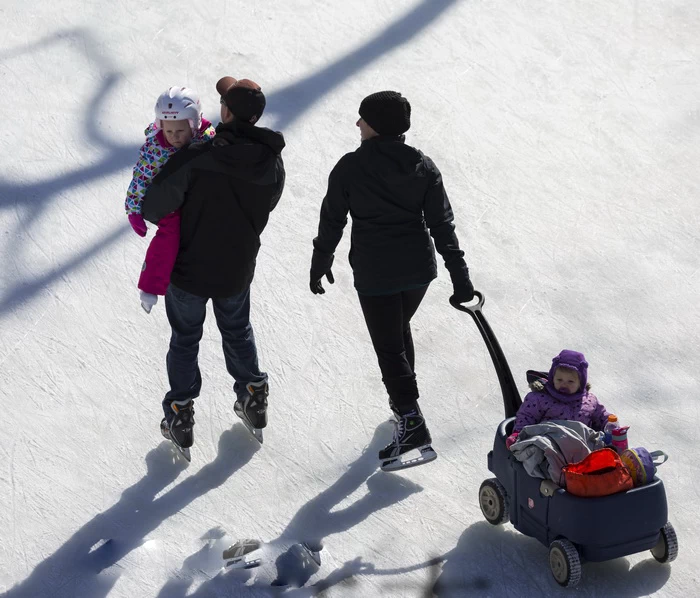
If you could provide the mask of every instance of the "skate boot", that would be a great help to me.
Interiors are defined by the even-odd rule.
[[[397,414],[398,420],[395,424],[395,428],[393,441],[383,449],[378,452],[382,471],[394,471],[428,463],[438,457],[431,445],[432,440],[424,419],[417,406],[407,413]],[[416,450],[420,452],[419,456],[405,459],[403,455]]]
[[[390,418],[390,421],[398,422],[400,418],[400,413],[398,408],[391,398],[389,398],[389,405],[392,412],[393,418]]]
[[[169,422],[165,417],[161,422],[161,432],[164,437],[172,441],[175,446],[189,462],[191,460],[190,449],[193,444],[194,408],[193,400],[188,399],[181,401],[172,401],[171,407],[175,414],[171,418]]]
[[[393,419],[396,423],[400,420],[401,416],[401,410],[394,402],[390,397],[389,399],[389,405],[392,412]],[[423,415],[417,402],[416,401],[413,408],[417,411],[418,415]]]
[[[249,383],[246,388],[247,392],[247,396],[238,399],[234,405],[234,411],[240,418],[256,439],[262,444],[263,440],[262,429],[267,426],[267,398],[269,393],[267,381],[257,383]]]

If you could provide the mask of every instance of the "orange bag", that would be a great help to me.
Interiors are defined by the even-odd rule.
[[[584,497],[596,497],[605,496],[632,489],[634,484],[630,473],[623,463],[617,452],[610,448],[604,448],[592,452],[581,461],[577,463],[568,465],[562,469],[566,484],[566,490],[571,494]]]

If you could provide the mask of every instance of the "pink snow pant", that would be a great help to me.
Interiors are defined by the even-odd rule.
[[[172,270],[178,253],[180,236],[180,212],[176,211],[167,215],[159,221],[156,234],[151,241],[146,254],[138,284],[138,288],[144,292],[156,295],[165,295],[169,284]]]

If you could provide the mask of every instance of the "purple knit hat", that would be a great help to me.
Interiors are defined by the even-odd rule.
[[[550,369],[547,382],[545,386],[550,395],[565,402],[571,402],[581,398],[586,389],[588,364],[583,354],[575,351],[568,350],[564,350],[552,360],[552,365]],[[556,369],[561,367],[576,371],[579,377],[580,387],[576,393],[568,394],[558,392],[554,387],[553,380]]]

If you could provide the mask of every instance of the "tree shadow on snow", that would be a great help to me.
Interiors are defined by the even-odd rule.
[[[392,428],[388,421],[378,426],[370,443],[334,484],[302,506],[277,539],[271,541],[263,547],[263,554],[269,554],[275,563],[251,571],[235,570],[223,573],[205,582],[193,594],[185,594],[190,598],[200,598],[222,595],[250,596],[273,595],[283,592],[285,596],[314,596],[341,582],[348,580],[372,566],[358,558],[348,562],[308,588],[302,587],[320,570],[315,564],[310,567],[307,559],[300,558],[298,542],[321,542],[329,536],[347,531],[363,521],[371,515],[406,499],[416,492],[422,491],[422,487],[399,475],[378,471],[377,453],[390,438]],[[336,508],[344,500],[364,485],[367,491],[361,498],[341,509]],[[175,579],[168,582],[171,588],[188,588],[192,580]],[[197,574],[197,567],[189,571],[190,577]],[[223,566],[220,552],[216,557]],[[189,574],[181,571],[180,576]]]
[[[120,575],[119,561],[146,542],[146,537],[165,521],[211,490],[220,486],[249,461],[260,446],[240,423],[220,436],[217,457],[194,474],[159,496],[166,487],[174,482],[186,468],[186,462],[175,454],[171,444],[165,441],[146,455],[147,472],[144,478],[123,492],[118,503],[96,516],[79,530],[53,554],[38,565],[27,579],[3,594],[5,598],[77,597],[103,598],[107,596]]]
[[[14,232],[8,231],[17,240],[12,243],[13,261],[23,270],[22,261],[31,259],[25,256],[25,246],[33,245],[30,228],[38,220],[54,198],[68,202],[66,195],[73,189],[100,179],[133,165],[138,155],[138,146],[119,144],[115,143],[105,136],[99,126],[100,115],[104,113],[104,104],[124,75],[101,54],[99,45],[87,29],[78,28],[62,31],[25,46],[0,53],[0,62],[6,62],[17,56],[46,50],[57,44],[74,44],[98,70],[100,85],[86,104],[84,125],[80,137],[80,142],[94,147],[94,155],[99,157],[92,163],[55,176],[27,183],[12,182],[0,176],[0,211],[15,210],[20,217]],[[37,278],[20,281],[4,292],[0,299],[0,318],[15,307],[35,297],[40,291],[73,271],[102,251],[113,245],[128,232],[129,226],[125,222],[102,238],[97,240],[88,248]],[[120,208],[120,199],[115,198],[114,210]],[[60,70],[49,69],[45,72],[60,74]]]
[[[426,29],[451,6],[459,0],[424,0],[407,13],[392,23],[357,49],[348,53],[314,74],[303,78],[269,95],[265,116],[276,115],[274,127],[283,130],[299,118],[316,103],[346,80],[396,48],[407,43],[422,31]],[[368,93],[379,90],[367,90]]]
[[[0,211],[15,210],[21,215],[14,236],[19,240],[13,244],[14,261],[22,268],[24,245],[30,237],[29,230],[47,208],[51,200],[68,193],[72,189],[133,166],[138,154],[138,147],[114,143],[98,125],[106,99],[124,76],[100,50],[100,46],[88,28],[76,28],[59,32],[18,48],[6,50],[0,53],[0,62],[6,62],[24,54],[40,52],[57,44],[71,44],[83,52],[90,63],[97,66],[101,84],[87,103],[82,140],[94,146],[96,155],[101,156],[94,163],[51,178],[28,183],[11,182],[0,176]],[[393,49],[409,41],[430,25],[457,0],[425,0],[358,48],[318,71],[268,95],[268,108],[265,115],[274,117],[273,127],[283,130],[300,117],[317,102],[347,79]],[[96,254],[112,245],[130,230],[125,222],[89,248],[37,278],[20,281],[0,296],[0,318],[15,307],[36,297],[42,290],[81,266]],[[113,206],[104,208],[120,210],[121,198],[116,197]]]

